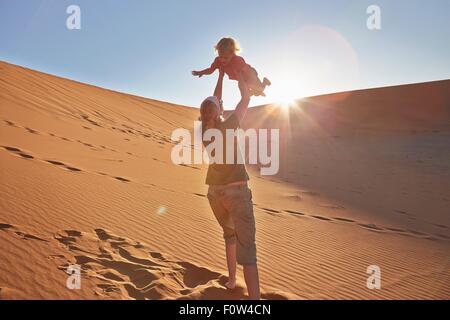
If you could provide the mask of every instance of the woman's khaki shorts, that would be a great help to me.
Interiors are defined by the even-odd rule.
[[[213,212],[216,218],[223,230],[223,234],[226,244],[236,243],[237,262],[242,265],[256,264],[256,263],[255,222],[253,211],[252,196],[251,190],[246,185],[224,186],[210,186],[208,192],[208,198]]]

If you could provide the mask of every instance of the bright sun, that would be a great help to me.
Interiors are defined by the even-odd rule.
[[[284,109],[288,109],[296,105],[296,99],[291,99],[287,98],[289,99],[284,99],[280,101],[279,100],[279,105]]]
[[[281,108],[286,109],[286,110],[296,105],[298,99],[302,98],[302,95],[299,89],[300,86],[296,85],[294,81],[286,81],[282,84],[278,84],[278,86],[274,85],[269,89],[271,90],[270,95],[273,99],[275,101],[279,104]]]

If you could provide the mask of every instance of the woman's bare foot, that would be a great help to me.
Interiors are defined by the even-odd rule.
[[[235,288],[236,286],[236,279],[229,279],[225,284],[225,286],[226,288],[231,290]]]

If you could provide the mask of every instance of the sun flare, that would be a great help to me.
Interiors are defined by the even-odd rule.
[[[282,109],[286,110],[289,109],[297,104],[297,100],[295,99],[291,99],[287,98],[280,101],[278,103]]]
[[[291,108],[297,104],[298,100],[302,98],[302,91],[303,86],[299,84],[297,80],[288,78],[282,78],[282,80],[278,82],[272,87],[270,89],[269,95],[282,109],[287,110]]]

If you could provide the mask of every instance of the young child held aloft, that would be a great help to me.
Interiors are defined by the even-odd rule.
[[[245,61],[242,57],[237,55],[237,53],[240,49],[236,41],[232,38],[222,38],[215,47],[218,54],[218,56],[214,61],[209,68],[199,71],[192,71],[192,75],[201,77],[204,75],[210,75],[217,69],[222,70],[232,80],[239,80],[240,75],[246,83],[253,95],[258,96],[265,96],[264,91],[266,86],[270,86],[271,82],[267,78],[263,78],[263,82],[259,79],[257,71],[247,63]]]

